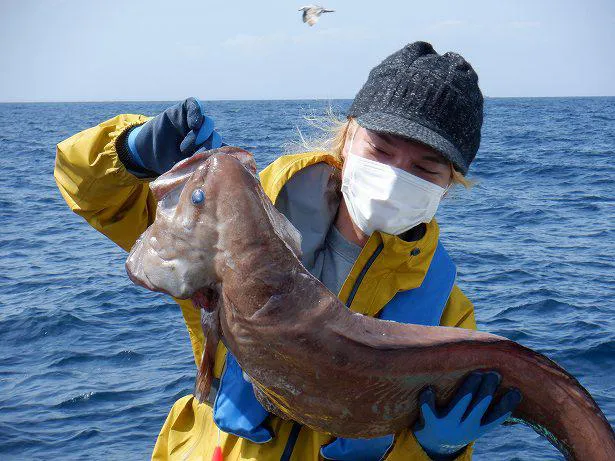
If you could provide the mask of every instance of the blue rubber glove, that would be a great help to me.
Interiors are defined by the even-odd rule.
[[[454,459],[459,452],[476,439],[500,425],[508,418],[523,398],[517,389],[511,389],[500,399],[498,403],[490,407],[494,395],[501,381],[501,376],[495,372],[473,372],[468,376],[451,402],[444,411],[438,411],[435,406],[435,395],[432,389],[428,388],[419,395],[420,417],[413,429],[418,441],[428,455],[436,461]]]
[[[205,116],[202,104],[196,98],[188,98],[181,103],[174,105],[144,124],[129,130],[124,148],[118,154],[125,165],[132,173],[140,177],[149,177],[162,174],[169,170],[175,163],[192,155],[199,149],[214,149],[220,147],[222,143],[220,136],[214,129],[214,121],[209,117]]]

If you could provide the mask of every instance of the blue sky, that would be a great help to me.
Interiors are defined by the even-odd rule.
[[[438,52],[457,51],[470,61],[479,74],[481,88],[487,96],[532,96],[615,95],[615,0],[490,0],[470,1],[434,0],[427,2],[414,0],[368,1],[321,0],[323,5],[337,10],[310,28],[301,22],[298,10],[304,0],[247,1],[243,0],[212,1],[78,0],[0,0],[0,101],[175,100],[191,96],[207,99],[242,99],[353,98],[373,66],[408,42],[423,40],[431,42]]]

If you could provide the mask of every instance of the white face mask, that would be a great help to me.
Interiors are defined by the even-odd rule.
[[[352,154],[353,133],[350,144],[344,170],[341,189],[348,209],[353,222],[368,236],[377,230],[394,235],[399,235],[421,223],[429,223],[434,216],[440,201],[447,189],[441,187],[398,168]]]

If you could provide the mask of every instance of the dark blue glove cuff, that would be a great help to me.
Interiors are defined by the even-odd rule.
[[[204,119],[200,106],[194,98],[190,98],[171,107],[147,122],[133,132],[132,143],[130,133],[128,139],[128,147],[133,156],[134,164],[140,164],[146,169],[161,174],[165,173],[177,162],[193,154],[197,146],[186,137],[191,133],[199,130]]]
[[[118,157],[127,170],[128,172],[141,179],[154,178],[158,176],[158,173],[147,169],[139,162],[138,164],[134,157],[135,157],[130,151],[128,145],[128,138],[133,130],[140,127],[140,126],[134,126],[129,128],[120,134],[116,140],[115,146]]]
[[[220,147],[221,143],[220,136],[214,130],[214,124],[212,119],[204,115],[201,104],[195,98],[190,98],[171,107],[144,124],[130,130],[124,140],[122,151],[122,159],[129,170],[138,176],[143,177],[160,175],[171,169],[174,164],[194,154],[197,149],[204,147],[209,149]]]
[[[131,155],[131,160],[133,164],[137,165],[141,170],[146,168],[138,153],[136,145],[136,138],[139,133],[143,127],[142,125],[131,128],[128,134],[127,141],[128,147],[128,151]]]

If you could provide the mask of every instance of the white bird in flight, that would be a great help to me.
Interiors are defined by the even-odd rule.
[[[317,22],[319,18],[322,13],[328,13],[336,11],[334,10],[326,9],[320,6],[316,5],[308,5],[300,8],[298,11],[303,11],[303,17],[302,15],[303,22],[308,24],[309,26],[313,26]]]

